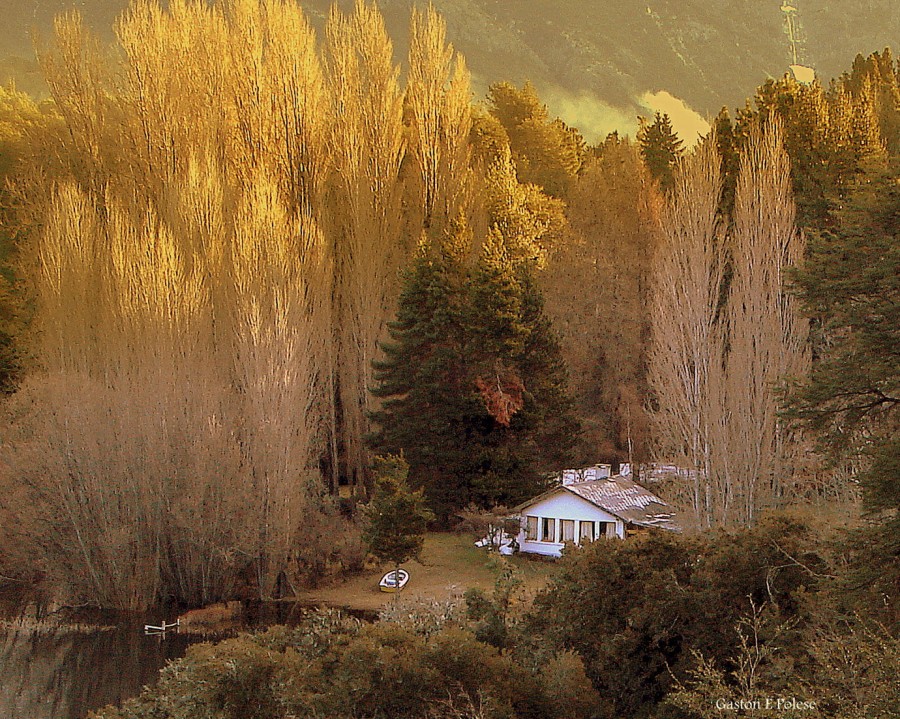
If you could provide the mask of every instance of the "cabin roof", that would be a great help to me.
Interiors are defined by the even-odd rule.
[[[680,532],[681,528],[675,518],[675,510],[663,500],[645,488],[626,477],[617,475],[603,479],[581,482],[558,486],[520,505],[515,510],[519,512],[559,492],[569,492],[613,515],[631,524]]]

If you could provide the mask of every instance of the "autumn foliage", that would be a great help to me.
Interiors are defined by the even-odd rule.
[[[481,377],[475,378],[475,383],[485,404],[487,410],[497,423],[504,427],[509,427],[512,416],[524,406],[523,392],[524,387],[520,378],[512,372],[506,372],[502,374],[498,371],[495,375],[490,377],[486,380]]]

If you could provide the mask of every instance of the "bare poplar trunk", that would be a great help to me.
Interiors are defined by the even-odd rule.
[[[721,471],[716,439],[721,420],[718,405],[723,357],[723,335],[717,323],[718,303],[722,287],[724,268],[723,231],[717,213],[721,187],[720,159],[715,148],[714,137],[709,137],[678,167],[674,187],[662,214],[662,239],[653,262],[651,297],[652,336],[649,357],[649,384],[659,406],[653,415],[657,459],[687,469],[687,497],[699,527],[707,527],[719,520],[727,505],[720,483]]]
[[[792,445],[778,416],[777,387],[787,376],[798,376],[807,370],[806,322],[800,318],[795,302],[786,292],[784,272],[802,256],[802,237],[795,225],[795,210],[791,189],[789,160],[782,144],[780,128],[774,121],[753,130],[744,153],[736,193],[733,227],[729,244],[733,272],[727,308],[728,343],[726,404],[729,421],[728,452],[732,466],[732,480],[740,496],[739,523],[751,524],[762,509],[777,505],[792,480],[788,458]]]

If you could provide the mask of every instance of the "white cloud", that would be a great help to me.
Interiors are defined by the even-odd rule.
[[[551,117],[558,116],[570,126],[577,128],[584,136],[589,143],[599,143],[610,133],[614,131],[624,134],[634,136],[638,126],[635,112],[628,108],[615,107],[604,102],[591,93],[586,91],[575,94],[558,87],[538,87],[538,95],[548,107]]]
[[[682,100],[663,90],[655,93],[647,92],[642,95],[639,100],[642,105],[654,113],[658,111],[668,115],[674,129],[687,147],[693,146],[701,138],[711,130],[709,122]]]
[[[551,117],[559,117],[570,126],[577,128],[589,143],[598,144],[610,133],[616,131],[622,136],[636,137],[638,127],[637,114],[662,112],[668,115],[674,128],[687,147],[694,145],[700,137],[708,133],[710,129],[709,123],[683,101],[666,91],[647,92],[635,100],[635,105],[626,107],[615,106],[603,101],[595,94],[586,90],[572,92],[558,86],[551,86],[535,83],[539,99],[547,105]],[[477,96],[484,84],[483,79],[473,75],[473,85]]]

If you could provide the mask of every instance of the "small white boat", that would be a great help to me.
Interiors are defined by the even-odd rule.
[[[402,590],[409,581],[409,575],[406,570],[400,569],[391,571],[384,575],[379,583],[379,587],[382,592],[386,592],[393,593]]]

